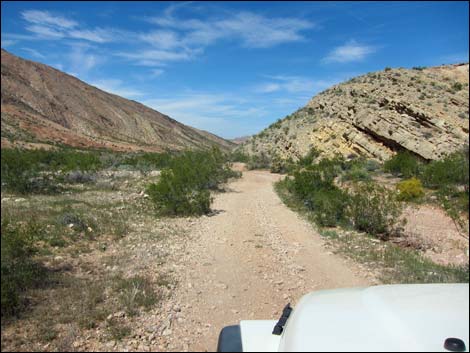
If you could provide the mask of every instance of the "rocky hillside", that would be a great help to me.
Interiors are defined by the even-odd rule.
[[[460,148],[469,142],[469,63],[425,68],[397,69],[387,68],[383,71],[366,74],[334,86],[312,98],[305,107],[270,126],[244,143],[241,148],[248,154],[262,154],[284,158],[297,158],[306,154],[311,147],[318,149],[325,155],[339,153],[347,157],[359,155],[386,161],[398,150],[407,150],[427,160],[437,159],[446,154]]]
[[[42,64],[22,59],[1,49],[1,139],[2,147],[13,145],[31,147],[46,147],[54,143],[58,143],[78,147],[106,148],[123,151],[142,150],[150,151],[177,150],[194,147],[198,148],[216,145],[225,149],[230,148],[233,144],[212,134],[186,126],[165,115],[136,102],[102,91],[58,70]]]

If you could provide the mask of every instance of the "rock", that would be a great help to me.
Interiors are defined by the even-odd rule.
[[[172,330],[170,329],[165,329],[162,334],[164,336],[168,336],[172,334]]]
[[[110,342],[106,342],[105,345],[108,349],[114,348],[116,346],[116,342],[114,341],[108,341]]]
[[[397,148],[408,150],[428,160],[435,160],[468,144],[469,140],[468,129],[468,63],[464,69],[447,64],[443,69],[430,68],[418,73],[416,70],[392,69],[393,80],[383,72],[371,73],[354,78],[314,96],[306,106],[265,130],[262,135],[258,135],[241,145],[241,150],[250,155],[274,154],[283,159],[291,157],[296,159],[307,154],[312,146],[327,158],[339,154],[347,158],[358,155],[383,161],[394,155]],[[427,98],[423,99],[421,90],[424,84],[427,87],[435,86],[446,87],[450,72],[456,81],[463,85],[463,89],[457,92],[447,90],[431,96],[433,89],[426,88]],[[446,105],[446,112],[441,114],[442,104]]]

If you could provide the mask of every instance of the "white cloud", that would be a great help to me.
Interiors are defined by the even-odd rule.
[[[158,31],[153,31],[149,33],[143,34],[142,33],[139,37],[142,41],[146,42],[158,48],[165,49],[170,49],[181,46],[182,44],[177,33],[173,31],[165,30],[156,30]]]
[[[160,66],[165,65],[166,62],[177,61],[182,61],[189,60],[192,55],[190,51],[184,50],[173,51],[167,50],[145,50],[140,52],[136,51],[132,52],[125,52],[117,53],[117,55],[128,59],[134,60],[135,64],[146,66]]]
[[[73,30],[68,32],[67,35],[72,38],[78,39],[82,39],[94,42],[101,43],[109,42],[113,41],[114,37],[112,31],[104,29],[99,28],[92,30]]]
[[[352,40],[347,43],[332,50],[323,60],[323,62],[328,63],[336,62],[337,63],[343,63],[357,61],[361,61],[370,54],[374,53],[377,49],[376,47],[370,46],[360,44],[353,40]]]
[[[32,26],[27,26],[26,29],[27,30],[35,34],[40,38],[45,39],[59,39],[64,38],[65,34],[61,31],[53,28],[40,25],[30,25]]]
[[[53,15],[47,11],[30,10],[22,12],[22,17],[30,24],[25,28],[41,39],[57,40],[58,39],[67,38],[85,40],[92,42],[101,43],[122,40],[130,40],[134,37],[133,33],[110,28],[94,28],[92,29],[82,28],[78,22],[66,18],[59,15]]]
[[[142,103],[185,124],[201,129],[210,131],[220,136],[231,137],[239,136],[246,133],[246,127],[256,121],[252,118],[266,117],[267,113],[262,107],[253,108],[251,104],[241,97],[230,95],[195,92],[181,95],[175,95],[168,98],[162,98],[143,100]]]
[[[144,95],[144,93],[140,91],[130,87],[125,87],[122,81],[117,79],[103,79],[90,82],[90,84],[99,88],[107,92],[115,94],[124,97],[129,98],[136,97]]]
[[[6,39],[2,39],[1,41],[1,45],[2,49],[4,46],[5,48],[13,45],[17,43],[17,41],[15,40]]]
[[[305,38],[300,32],[315,27],[314,23],[310,21],[298,18],[270,18],[250,12],[243,12],[233,13],[223,18],[207,18],[202,21],[198,19],[179,18],[172,16],[175,8],[171,7],[172,12],[167,10],[163,16],[151,18],[149,21],[164,28],[172,28],[181,32],[182,37],[181,42],[189,46],[206,46],[212,44],[218,40],[225,39],[235,39],[240,41],[245,47],[262,48],[271,47],[280,44],[296,41],[304,40]]]
[[[76,45],[78,46],[74,46],[72,50],[67,56],[69,60],[69,72],[78,73],[73,76],[81,75],[80,76],[86,75],[87,73],[98,65],[104,62],[105,58],[96,54],[90,53],[87,50],[87,46]]]
[[[151,72],[152,76],[156,77],[161,75],[165,72],[164,71],[163,69],[152,69]]]
[[[320,83],[308,78],[301,77],[297,76],[277,75],[272,76],[268,75],[263,76],[270,79],[275,82],[272,82],[265,83],[255,88],[255,91],[259,93],[269,93],[282,90],[291,93],[297,93],[301,92],[312,93],[315,89]]]
[[[79,24],[74,21],[58,15],[54,15],[47,11],[32,10],[22,11],[21,15],[28,22],[32,23],[62,28],[66,29],[75,27]]]
[[[281,85],[278,83],[264,83],[266,84],[262,84],[255,88],[255,91],[259,93],[269,93],[273,92],[278,91],[281,89]]]
[[[40,53],[40,52],[36,50],[31,48],[26,48],[24,47],[20,49],[22,50],[29,53],[33,56],[41,59],[45,59],[45,56]]]

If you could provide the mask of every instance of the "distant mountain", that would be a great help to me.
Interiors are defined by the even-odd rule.
[[[230,141],[238,145],[241,144],[246,141],[251,137],[249,136],[241,136],[243,137],[239,137],[232,139],[230,139]]]
[[[180,150],[186,148],[201,148],[215,145],[227,150],[235,144],[209,133],[186,126],[163,114],[136,102],[105,92],[78,79],[46,65],[22,59],[2,49],[1,54],[1,146],[20,146],[39,147],[57,143],[77,147],[104,148],[123,151],[131,151],[142,150],[149,151]]]
[[[427,160],[438,159],[444,155],[461,148],[469,142],[469,65],[469,63],[425,68],[417,67],[413,69],[391,68],[357,77],[328,89],[312,98],[305,107],[270,126],[244,143],[240,148],[247,153],[258,155],[262,153],[283,158],[298,158],[306,154],[312,146],[317,149],[324,155],[329,156],[338,153],[346,157],[361,156],[383,160],[390,158],[396,151],[407,150]]]

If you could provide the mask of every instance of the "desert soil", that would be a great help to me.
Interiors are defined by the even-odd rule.
[[[336,248],[319,235],[314,226],[283,204],[274,189],[274,182],[284,177],[264,171],[243,171],[242,178],[230,182],[223,192],[214,193],[213,213],[207,216],[182,218],[157,218],[151,209],[144,193],[145,187],[158,173],[143,177],[137,172],[124,174],[102,175],[99,183],[113,183],[113,190],[94,190],[56,197],[45,196],[30,198],[2,198],[2,208],[21,207],[26,204],[33,210],[40,205],[73,200],[107,208],[112,215],[124,218],[130,229],[127,235],[117,240],[102,235],[96,242],[86,243],[91,249],[77,255],[65,248],[57,251],[45,265],[55,271],[69,267],[69,278],[86,278],[93,283],[104,281],[104,288],[118,274],[124,277],[143,276],[158,285],[157,291],[162,294],[162,300],[152,308],[135,316],[126,315],[121,306],[111,304],[109,316],[93,329],[79,329],[76,323],[63,324],[51,314],[44,316],[61,293],[59,288],[47,288],[34,299],[35,305],[20,319],[6,325],[2,322],[2,351],[215,351],[219,332],[223,326],[236,324],[243,319],[264,319],[277,320],[284,306],[289,302],[294,306],[303,295],[314,290],[379,284],[380,273],[373,266],[361,265],[334,253]],[[405,233],[416,238],[424,254],[441,263],[467,263],[468,237],[460,236],[454,224],[443,211],[427,205],[407,207],[405,212],[408,219]],[[130,333],[120,340],[109,335],[109,320],[114,320],[130,328]],[[43,341],[37,329],[42,320],[45,329],[52,327],[59,332],[56,340],[49,343]],[[56,315],[67,314],[68,309],[64,306]],[[234,164],[240,170],[244,169],[242,164]],[[114,303],[111,296],[108,301]]]
[[[202,218],[192,229],[192,234],[198,239],[187,248],[186,272],[174,300],[181,304],[181,318],[175,321],[172,327],[172,350],[187,350],[212,351],[216,349],[219,331],[223,326],[237,323],[242,319],[278,319],[283,308],[289,302],[294,305],[306,293],[313,290],[370,285],[374,280],[355,265],[326,250],[319,235],[310,224],[285,206],[274,191],[272,184],[282,176],[263,171],[244,171],[243,178],[230,184],[229,191],[216,195],[213,206],[214,216]]]

